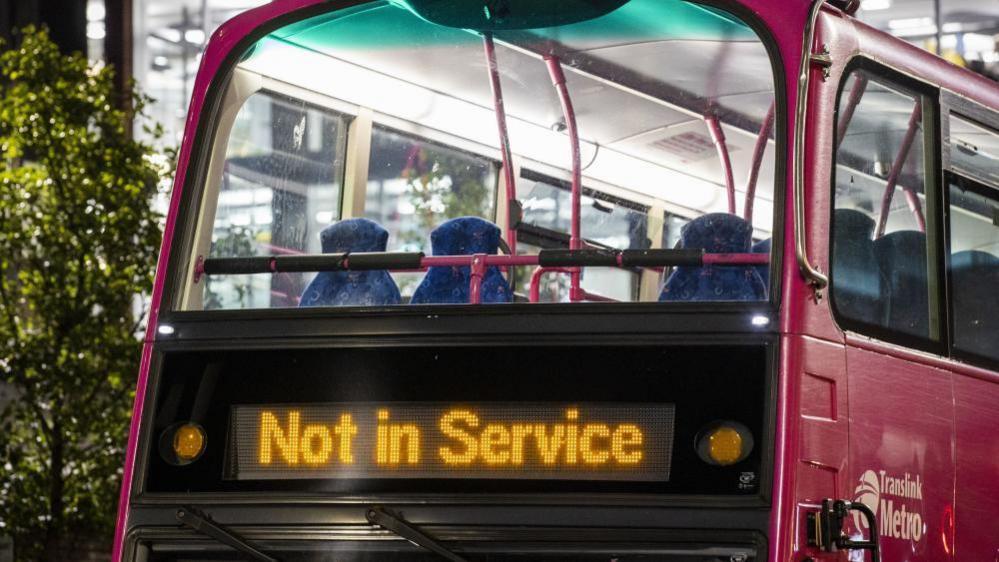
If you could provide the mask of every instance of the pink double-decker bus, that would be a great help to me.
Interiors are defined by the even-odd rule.
[[[114,561],[274,560],[415,561],[995,561],[999,552],[999,197],[999,86],[854,20],[855,3],[800,0],[279,0],[238,16],[215,33],[200,64],[166,228],[128,447],[114,550]]]

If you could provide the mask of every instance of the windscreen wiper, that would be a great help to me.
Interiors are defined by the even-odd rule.
[[[431,551],[452,562],[466,562],[465,559],[450,551],[435,540],[398,516],[381,508],[373,507],[366,510],[366,519],[371,523],[379,526],[407,540],[415,545]]]
[[[176,519],[182,524],[196,531],[221,543],[229,546],[255,560],[262,562],[280,562],[277,558],[272,557],[258,550],[244,539],[226,527],[215,522],[207,515],[188,507],[181,507],[176,510]]]

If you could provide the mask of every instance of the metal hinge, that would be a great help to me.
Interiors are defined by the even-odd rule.
[[[830,52],[827,45],[823,44],[820,52],[816,53],[814,52],[810,54],[810,64],[821,67],[822,71],[822,77],[824,82],[830,75],[830,67],[832,66],[833,62]]]
[[[827,552],[835,552],[839,550],[869,550],[871,554],[871,562],[880,562],[880,555],[878,537],[878,527],[875,513],[863,503],[841,500],[823,499],[820,511],[808,512],[806,516],[807,544]],[[864,517],[868,525],[869,533],[869,540],[854,540],[848,537],[843,531],[843,526],[849,511],[859,511]]]

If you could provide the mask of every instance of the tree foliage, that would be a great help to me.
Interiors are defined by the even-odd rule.
[[[417,229],[404,233],[406,241],[421,247],[425,243],[426,234],[445,220],[465,216],[488,216],[490,209],[489,190],[484,181],[487,172],[466,157],[421,148],[416,152],[415,157],[402,174],[407,181],[407,193],[415,209]]]
[[[63,56],[44,30],[24,29],[19,47],[0,53],[0,381],[14,397],[0,412],[0,533],[14,536],[17,560],[56,559],[80,537],[110,535],[115,516],[123,453],[140,350],[137,296],[149,291],[161,232],[159,218],[149,205],[168,170],[151,146],[130,138],[132,116],[140,120],[146,99],[136,93],[124,105],[116,96],[111,67],[90,64],[82,54]]]

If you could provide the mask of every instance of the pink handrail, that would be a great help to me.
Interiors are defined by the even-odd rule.
[[[516,255],[516,226],[511,219],[511,213],[513,213],[517,198],[514,173],[502,89],[492,34],[486,31],[483,35],[486,62],[489,73],[500,145],[505,184],[507,207],[507,244],[512,255]]]
[[[470,304],[481,304],[481,284],[487,268],[485,254],[476,254],[472,256],[472,261],[470,267],[470,276],[469,299]]]
[[[481,284],[489,267],[537,266],[531,277],[529,300],[536,303],[540,298],[540,280],[545,273],[552,272],[572,275],[581,270],[580,266],[541,266],[541,255],[522,255],[516,256],[485,254],[436,256],[422,256],[418,254],[402,254],[403,263],[409,260],[419,260],[405,266],[393,267],[389,265],[372,267],[370,258],[393,254],[377,253],[360,253],[352,255],[348,253],[331,257],[335,260],[336,270],[351,270],[351,257],[360,260],[364,256],[364,264],[356,270],[380,269],[387,271],[405,272],[425,270],[431,267],[470,267],[469,303],[481,304]],[[264,256],[248,258],[210,258],[209,262],[238,262],[237,270],[233,271],[219,270],[224,266],[216,264],[214,274],[237,273],[241,274],[328,271],[320,265],[309,265],[318,269],[303,269],[301,262],[287,263],[280,261],[301,258],[312,261],[324,255],[306,255],[302,256]],[[700,253],[700,265],[759,265],[769,263],[769,255],[756,253]],[[588,301],[618,302],[614,299],[578,288],[575,299],[570,295],[570,302]],[[602,262],[591,267],[631,268],[633,261],[626,262],[625,252],[616,253],[612,263]],[[205,258],[199,257],[195,266],[194,283],[207,274]]]
[[[836,137],[835,141],[837,150],[845,135],[851,121],[856,108],[865,91],[868,84],[868,79],[862,75],[858,75],[858,78],[851,88],[846,104],[843,108],[837,128]]]
[[[286,247],[264,242],[255,242],[256,245],[264,249],[269,250],[276,254],[285,255],[303,255],[307,252]]]
[[[707,253],[702,256],[703,265],[764,265],[770,262],[768,254],[762,253]]]
[[[531,278],[529,292],[529,302],[536,303],[540,301],[540,282],[543,276],[548,273],[553,273],[572,274],[574,268],[564,267],[539,267],[534,270]],[[618,300],[594,293],[591,293],[581,288],[579,292],[581,298],[578,300],[584,300],[604,302],[619,302]]]
[[[571,274],[572,270],[571,268],[558,267],[537,267],[533,272],[530,280],[529,297],[529,302],[536,303],[540,301],[540,282],[542,277],[547,273],[556,273]]]
[[[736,211],[735,188],[731,162],[724,133],[716,115],[710,112],[704,115],[704,120],[708,128],[709,132],[718,152],[722,165],[724,174],[727,193],[728,213],[734,215]]]
[[[915,138],[922,115],[921,99],[917,99],[909,119],[908,126],[889,174],[887,178],[882,200],[875,238],[880,238],[884,233],[896,185],[904,164]],[[911,187],[903,186],[903,190],[909,207],[913,213],[920,231],[925,232],[925,220],[918,197]]]
[[[394,267],[390,266],[366,267],[357,271],[376,269],[388,271],[419,271],[432,267],[471,267],[476,260],[480,260],[485,267],[496,266],[505,267],[540,265],[540,256],[536,254],[531,255],[509,256],[493,254],[462,254],[447,256],[420,256],[418,267]],[[701,265],[760,265],[770,263],[770,255],[747,252],[734,253],[700,253]],[[281,256],[259,256],[250,258],[210,258],[206,261],[261,261],[266,263],[266,267],[250,271],[228,272],[216,272],[211,275],[223,274],[280,273],[288,271],[279,267]],[[361,252],[353,255],[348,254],[340,259],[341,266],[335,271],[350,271],[351,258],[363,255],[381,254],[382,252],[365,253]],[[593,264],[586,267],[635,267],[624,264],[624,254],[617,254],[613,264]],[[195,272],[206,275],[205,260],[202,256],[195,266]],[[290,271],[305,272],[328,271],[323,269],[296,269]],[[330,254],[307,254],[302,257],[322,257]],[[642,266],[646,269],[658,269],[654,266]],[[580,266],[566,266],[567,269]],[[700,267],[694,264],[690,267]]]
[[[512,256],[489,254],[481,254],[483,260],[486,266],[526,266],[538,264],[538,255],[526,255]],[[426,256],[421,259],[421,266],[425,268],[428,267],[441,266],[445,267],[450,266],[454,267],[471,266],[475,256],[463,255],[452,255],[450,256]]]
[[[559,57],[554,55],[546,55],[544,59],[550,76],[559,98],[565,120],[571,148],[572,166],[571,198],[570,249],[575,250],[582,248],[583,244],[580,231],[581,181],[581,163],[580,146],[576,118]],[[573,266],[570,276],[570,301],[581,300],[582,295],[580,283],[581,269]]]
[[[751,226],[753,218],[753,210],[756,188],[760,169],[767,144],[773,126],[775,110],[775,102],[772,102],[761,126],[754,148],[749,176],[746,185],[746,193],[744,207],[744,218]]]
[[[476,260],[480,260],[485,267],[494,266],[540,266],[540,256],[536,254],[514,256],[491,254],[475,254],[471,255],[420,256],[418,267],[402,267],[380,266],[375,269],[404,272],[425,270],[430,267],[471,267]],[[769,255],[764,253],[700,253],[701,265],[760,265],[770,263]],[[260,256],[251,258],[209,258],[208,261],[253,260],[262,260],[267,266],[251,271],[239,271],[238,274],[265,273],[279,273],[287,271],[279,268],[281,256]],[[624,264],[624,254],[620,254],[615,257],[615,264],[594,264],[587,267],[634,267]],[[206,261],[202,256],[195,265],[195,272],[201,276],[206,275]],[[348,254],[339,261],[343,264],[338,270],[351,270],[352,255]],[[310,272],[323,271],[322,269],[294,269],[298,272]],[[214,274],[233,274],[238,272],[215,272]],[[320,257],[325,255],[305,255],[301,257]],[[646,268],[656,270],[655,266],[642,266]],[[570,269],[577,266],[566,266]]]

